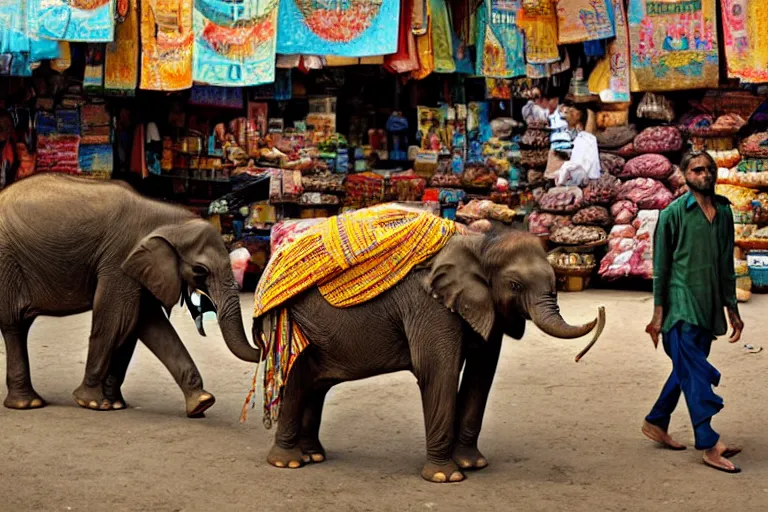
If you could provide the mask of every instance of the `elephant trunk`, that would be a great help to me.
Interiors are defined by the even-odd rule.
[[[572,339],[581,337],[592,331],[599,320],[596,319],[591,322],[580,326],[571,326],[561,317],[555,294],[547,293],[540,297],[534,305],[531,312],[532,319],[537,327],[547,334],[560,339]]]
[[[217,316],[222,335],[228,348],[235,356],[244,361],[256,363],[262,360],[262,354],[260,349],[254,347],[249,343],[244,329],[238,294],[233,287],[220,294],[214,292],[214,300],[217,306]]]

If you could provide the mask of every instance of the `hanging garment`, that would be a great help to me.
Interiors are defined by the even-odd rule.
[[[755,83],[768,82],[768,3],[760,0],[721,0],[725,51],[729,78],[740,78],[744,83]]]
[[[401,0],[401,4],[400,19],[398,33],[398,49],[396,53],[386,56],[384,60],[384,66],[389,72],[400,74],[409,73],[418,70],[419,66],[415,37],[412,30],[412,18],[411,13],[413,12],[414,0]]]
[[[531,64],[545,64],[560,61],[560,55],[558,51],[558,32],[556,11],[552,0],[522,0],[522,6],[517,15],[517,24],[524,33],[526,38],[525,53],[527,62]]]
[[[0,4],[0,54],[5,54],[4,65],[11,76],[31,76],[32,69],[39,61],[58,58],[60,54],[60,49],[57,41],[38,38],[27,34],[26,30],[29,7],[26,0],[3,0]]]
[[[657,0],[630,0],[628,13],[631,54],[631,90],[635,92],[680,90],[717,87],[719,78],[715,0],[670,0],[662,3]]]
[[[191,88],[193,81],[193,53],[194,33],[192,29],[192,0],[142,0],[141,5],[141,75],[140,88],[150,90],[173,91]]]
[[[236,3],[219,0],[196,0],[193,21],[195,37],[194,48],[193,79],[198,82],[219,86],[240,87],[274,82],[275,73],[277,24],[279,0],[247,0]]]
[[[28,5],[26,33],[32,37],[75,42],[111,42],[114,37],[115,13],[113,0],[22,0]]]
[[[398,42],[398,22],[400,7],[399,0],[330,0],[326,2],[319,2],[315,0],[280,0],[277,40],[277,54],[314,54],[353,57],[362,57],[391,54],[397,52]]]
[[[570,70],[571,64],[569,54],[566,47],[560,47],[559,50],[560,56],[560,60],[557,62],[545,64],[532,64],[530,63],[526,65],[526,78],[537,79],[548,78],[566,71]]]
[[[455,72],[456,68],[453,58],[454,51],[453,46],[453,33],[447,5],[445,0],[430,0],[432,44],[435,72],[440,73],[451,73]]]
[[[497,0],[486,0],[478,9],[477,24],[477,42],[478,54],[476,70],[478,75],[494,78],[511,78],[525,75],[525,41],[523,33],[517,25],[517,13],[520,7],[520,0],[503,1]]]
[[[432,49],[432,23],[429,3],[427,3],[427,29],[425,34],[416,36],[416,40],[419,63],[419,69],[412,73],[412,78],[418,80],[423,79],[430,75],[435,70],[434,57]]]
[[[625,103],[631,100],[630,84],[631,80],[630,71],[630,50],[626,11],[624,7],[624,0],[611,0],[614,2],[613,11],[615,19],[614,23],[616,30],[615,39],[609,42],[607,48],[607,54],[604,60],[608,61],[608,84],[601,89],[598,93],[603,103]]]
[[[123,17],[123,21],[117,24],[115,32],[115,40],[106,46],[104,86],[106,90],[128,93],[133,93],[138,84],[139,46],[139,29],[138,0],[127,0],[126,10]]]
[[[615,36],[612,0],[562,0],[557,3],[558,35],[558,42],[562,45],[610,38]]]

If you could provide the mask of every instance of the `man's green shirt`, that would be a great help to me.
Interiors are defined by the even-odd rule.
[[[693,195],[689,191],[661,212],[655,233],[654,252],[654,304],[664,308],[663,332],[667,332],[680,320],[707,330],[718,336],[726,334],[728,328],[723,307],[737,307],[733,253],[734,249],[734,223],[729,200],[721,196],[714,196],[715,216],[710,224]]]

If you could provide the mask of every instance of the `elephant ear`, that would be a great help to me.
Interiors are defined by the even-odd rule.
[[[514,339],[519,340],[523,338],[525,332],[526,324],[526,320],[521,316],[515,316],[505,323],[504,333]]]
[[[440,301],[448,308],[457,313],[487,342],[495,320],[495,309],[489,284],[478,257],[479,246],[471,240],[461,237],[450,242],[435,257],[430,271],[424,283],[427,292]]]
[[[159,232],[154,232],[141,240],[122,264],[122,270],[140,283],[154,295],[163,305],[168,312],[177,304],[181,295],[182,283],[178,253],[167,237]]]

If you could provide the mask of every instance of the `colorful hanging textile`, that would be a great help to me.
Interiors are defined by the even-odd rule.
[[[192,87],[193,48],[194,34],[192,28],[192,0],[142,0],[141,5],[141,77],[140,88],[150,90],[175,91]]]
[[[633,92],[678,90],[717,87],[719,79],[715,0],[630,0],[628,16],[632,60],[631,67],[631,88]]]
[[[569,0],[557,2],[558,31],[558,42],[562,45],[609,38],[614,37],[615,33],[613,22],[614,18],[611,0]]]
[[[559,49],[560,55],[560,61],[546,64],[526,64],[526,76],[533,79],[550,78],[548,77],[562,73],[571,69],[571,64],[569,54],[565,47]]]
[[[271,318],[272,331],[263,333],[268,352],[264,376],[264,421],[267,426],[277,419],[282,388],[287,381],[294,361],[309,343],[296,324],[292,323],[284,305],[287,301],[316,285],[326,300],[336,307],[350,307],[370,300],[394,286],[414,268],[444,247],[456,230],[455,223],[427,212],[386,204],[358,210],[333,217],[310,228],[291,242],[279,246],[273,254],[257,286],[255,297],[254,318],[258,320],[262,316],[273,311]]]
[[[75,42],[112,42],[114,35],[114,8],[115,2],[111,0],[23,0],[28,5],[27,20],[27,35],[34,37]]]
[[[768,2],[757,0],[721,0],[725,51],[729,78],[738,78],[747,83],[755,83],[768,82]]]
[[[432,42],[435,68],[435,72],[440,73],[453,73],[457,69],[453,57],[453,33],[446,0],[429,0],[432,25]]]
[[[416,71],[419,67],[416,45],[416,41],[411,26],[411,14],[413,11],[413,0],[401,0],[400,16],[398,34],[398,48],[396,53],[386,56],[384,60],[384,66],[389,72],[400,74]]]
[[[315,54],[354,57],[363,57],[396,53],[398,45],[398,24],[400,5],[398,0],[280,0],[277,42],[277,54]]]
[[[91,92],[100,92],[104,86],[104,61],[105,45],[101,44],[88,44],[86,50],[86,57],[83,84],[85,90]]]
[[[426,20],[427,18],[426,30],[423,34],[414,32],[416,36],[416,42],[419,64],[419,68],[412,73],[411,77],[417,80],[423,79],[430,75],[435,70],[432,42],[432,22],[429,1],[426,4]]]
[[[0,54],[4,54],[7,73],[13,76],[31,76],[33,64],[42,60],[59,58],[60,53],[59,42],[29,36],[25,33],[27,20],[28,6],[25,0],[1,0],[0,5]]]
[[[556,10],[552,0],[522,0],[522,6],[517,15],[517,24],[524,33],[526,42],[525,47],[526,61],[531,64],[546,64],[560,60],[558,49],[558,32]]]
[[[108,91],[132,94],[136,88],[138,83],[139,47],[139,29],[138,0],[127,0],[125,16],[122,22],[117,23],[115,34],[115,40],[106,46],[104,86]]]
[[[194,21],[195,40],[193,77],[195,81],[222,86],[251,86],[274,82],[275,73],[277,21],[279,0],[245,0],[237,3],[225,0],[195,0]]]
[[[520,8],[520,0],[487,0],[478,8],[477,25],[477,48],[483,50],[478,52],[476,67],[476,74],[492,78],[510,78],[525,75],[525,41],[523,33],[517,25],[517,13]]]
[[[631,101],[630,86],[630,51],[626,12],[624,6],[624,0],[611,0],[614,2],[613,9],[615,30],[616,32],[615,39],[609,42],[606,57],[609,63],[609,69],[608,88],[599,91],[600,100],[605,103],[625,103]]]

